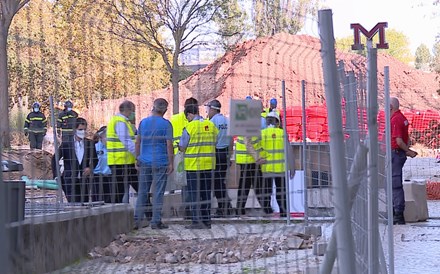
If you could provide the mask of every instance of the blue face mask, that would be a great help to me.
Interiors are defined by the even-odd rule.
[[[135,112],[132,112],[128,118],[130,121],[134,121],[135,119]]]
[[[71,111],[73,109],[71,108],[67,108],[67,111]]]
[[[39,112],[39,110],[41,109],[37,108],[32,109],[35,111],[33,112]]]

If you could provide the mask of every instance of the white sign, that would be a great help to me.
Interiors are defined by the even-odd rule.
[[[230,125],[228,128],[228,136],[246,136],[250,137],[255,136],[261,136],[261,119],[262,106],[260,101],[256,100],[230,100]]]
[[[296,170],[293,180],[289,178],[290,204],[289,208],[290,210],[290,216],[295,219],[304,219],[305,212],[304,201],[305,203],[304,178],[304,170]],[[276,200],[276,188],[275,183],[273,183],[272,190],[271,202],[272,208],[275,212],[279,212],[279,206]]]

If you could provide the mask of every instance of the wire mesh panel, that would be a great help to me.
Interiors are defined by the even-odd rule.
[[[335,194],[330,147],[330,131],[321,52],[314,1],[197,1],[32,0],[22,1],[9,29],[7,49],[8,100],[0,102],[9,113],[1,117],[0,130],[2,170],[2,202],[0,224],[6,223],[8,244],[0,250],[2,261],[8,262],[11,273],[43,273],[54,271],[81,273],[158,273],[162,272],[221,273],[312,273],[319,267],[335,226]],[[337,51],[337,60],[345,60],[340,69],[345,152],[348,179],[351,175],[350,167],[356,163],[358,148],[368,139],[365,59],[362,55]],[[368,175],[366,167],[354,171],[359,182],[351,211],[353,234],[346,237],[355,239],[357,269],[360,274],[368,272]],[[217,122],[220,116],[230,121],[231,100],[258,100],[258,110],[245,113],[261,117],[261,136],[220,136],[229,124]],[[414,128],[411,136],[414,141],[436,147],[438,137],[429,133],[439,115],[431,111],[410,111],[407,116]],[[387,224],[385,165],[384,112],[379,111],[379,219]],[[381,225],[381,240],[385,238],[385,227]],[[284,150],[284,136],[290,149]],[[269,116],[279,122],[271,124]]]

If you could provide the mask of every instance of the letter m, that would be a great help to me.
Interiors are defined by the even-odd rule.
[[[380,22],[375,25],[370,31],[367,31],[364,27],[357,23],[353,24],[350,25],[351,29],[354,29],[354,43],[351,48],[353,49],[351,50],[360,50],[364,49],[364,45],[360,43],[360,33],[362,33],[365,37],[366,35],[367,40],[372,40],[375,34],[379,32],[379,42],[380,43],[376,44],[377,48],[386,49],[388,49],[388,43],[386,43],[385,38],[385,28],[387,28],[387,22]]]

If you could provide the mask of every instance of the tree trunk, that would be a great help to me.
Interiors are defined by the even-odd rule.
[[[173,99],[173,114],[175,114],[179,113],[179,84],[180,70],[178,65],[174,64],[173,67],[172,76],[171,74],[172,79]]]
[[[7,29],[4,25],[0,25],[0,118],[0,145],[6,148],[10,148],[10,136],[9,113],[9,95],[8,90],[9,82],[7,64],[7,35],[8,37]]]

